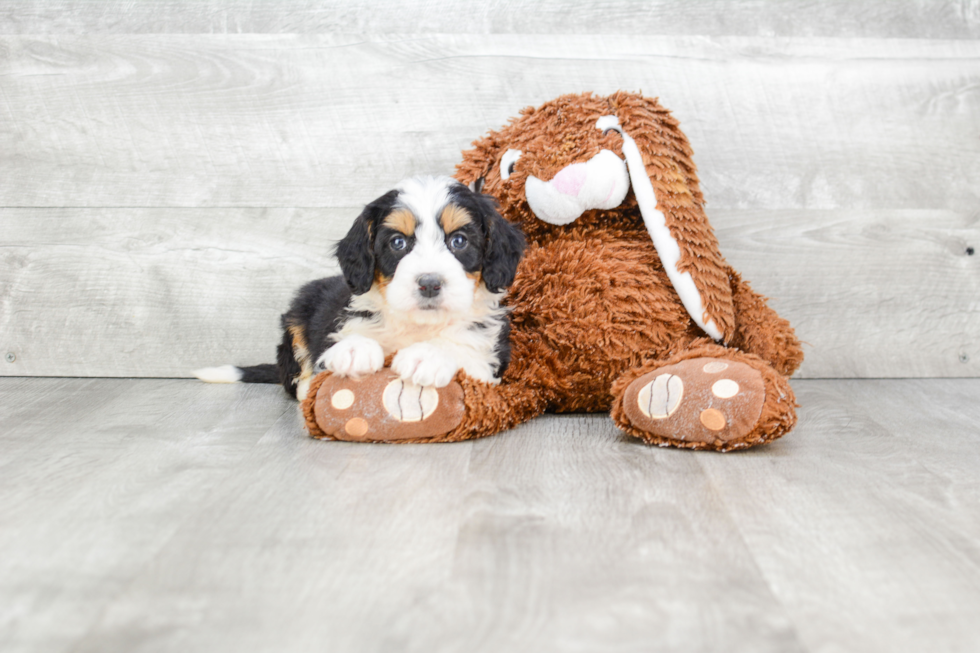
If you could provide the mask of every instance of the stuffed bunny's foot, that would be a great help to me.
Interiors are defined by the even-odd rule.
[[[444,387],[420,386],[403,379],[387,368],[376,373],[360,378],[342,377],[324,373],[315,378],[310,388],[310,395],[302,405],[308,428],[312,436],[318,438],[357,441],[417,441],[433,439],[450,432],[460,424],[464,415],[463,392],[461,386],[454,381]]]
[[[653,443],[726,450],[735,447],[758,427],[766,397],[766,388],[762,373],[747,364],[728,359],[701,357],[686,360],[651,371],[634,380],[626,389],[622,399],[622,410],[632,430]]]

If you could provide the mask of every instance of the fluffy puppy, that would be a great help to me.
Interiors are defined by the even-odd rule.
[[[323,369],[342,376],[365,376],[381,370],[388,356],[394,354],[391,367],[400,377],[421,386],[446,387],[460,369],[475,380],[497,384],[510,359],[508,314],[500,302],[513,280],[526,243],[519,229],[500,217],[494,200],[447,177],[410,178],[366,206],[335,251],[343,275],[316,280],[303,286],[282,319],[283,337],[278,349],[277,363],[247,367],[226,366],[197,370],[194,375],[207,382],[281,383],[289,394],[301,400],[306,396],[311,377]]]

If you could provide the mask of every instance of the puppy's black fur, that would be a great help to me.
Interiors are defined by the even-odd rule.
[[[367,205],[355,221],[348,233],[336,246],[335,253],[346,283],[352,293],[363,294],[369,290],[374,282],[376,270],[376,260],[381,259],[382,268],[380,272],[386,276],[392,275],[400,257],[393,258],[385,240],[376,238],[381,221],[393,210],[399,194],[397,190],[392,190]],[[407,248],[404,253],[411,251]]]
[[[277,351],[277,363],[239,368],[244,383],[280,383],[291,397],[296,397],[298,381],[304,373],[304,366],[312,366],[333,343],[330,336],[340,330],[350,317],[372,317],[348,309],[352,297],[369,291],[378,276],[390,278],[402,257],[412,250],[411,236],[403,250],[395,250],[390,245],[392,239],[403,234],[383,225],[384,218],[396,208],[399,192],[394,189],[368,204],[334,250],[343,275],[320,279],[304,285],[281,318],[283,337]],[[474,220],[447,235],[447,246],[467,273],[481,272],[483,282],[492,293],[500,292],[512,284],[526,244],[520,229],[509,223],[498,213],[496,201],[490,197],[473,191],[460,184],[453,184],[449,189],[450,202],[466,210]],[[494,367],[499,378],[510,362],[509,323],[505,323],[499,334]],[[466,237],[468,246],[458,251],[449,246],[449,239],[460,232]],[[478,323],[471,328],[488,328]]]
[[[482,271],[482,278],[488,290],[495,293],[505,289],[513,283],[520,260],[527,244],[520,230],[500,216],[497,210],[497,202],[489,196],[474,192],[461,184],[450,189],[451,202],[465,209],[478,220],[458,230],[467,234],[474,246],[455,254],[467,272]]]

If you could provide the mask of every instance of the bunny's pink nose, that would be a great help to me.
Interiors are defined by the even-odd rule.
[[[576,197],[579,193],[587,178],[587,173],[586,164],[582,163],[576,163],[568,166],[561,170],[553,177],[550,183],[555,189],[564,194]]]

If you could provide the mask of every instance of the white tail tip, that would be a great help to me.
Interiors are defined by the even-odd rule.
[[[203,381],[210,383],[238,383],[242,378],[242,373],[240,369],[232,365],[224,365],[224,366],[204,368],[193,371],[194,376]]]

